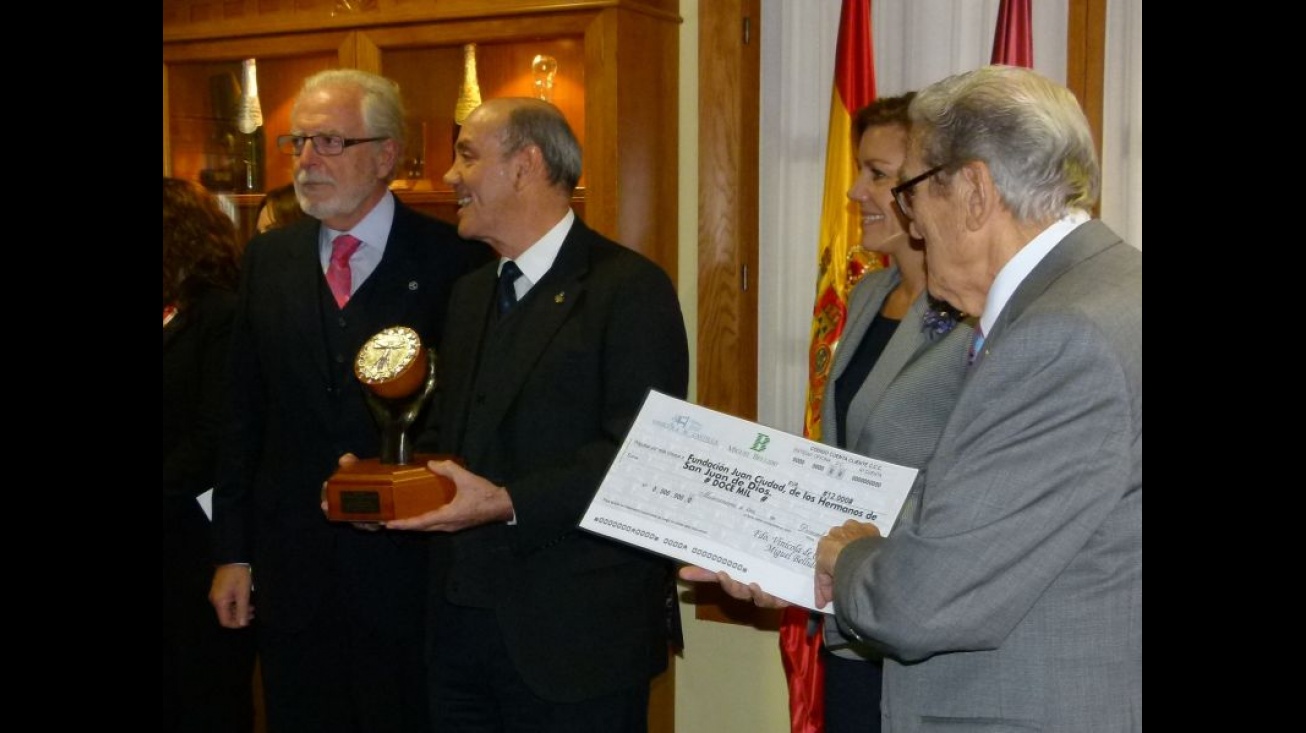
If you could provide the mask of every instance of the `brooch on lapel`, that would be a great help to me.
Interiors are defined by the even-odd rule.
[[[419,285],[417,281],[413,280],[414,281],[409,281],[408,286],[409,291],[415,291],[419,289]]]
[[[554,296],[554,300],[555,304],[561,304],[565,301],[566,295],[564,291],[558,293]]]
[[[951,331],[959,321],[964,319],[966,315],[946,302],[927,295],[927,308],[922,320],[922,327],[926,332],[931,340],[942,337]]]

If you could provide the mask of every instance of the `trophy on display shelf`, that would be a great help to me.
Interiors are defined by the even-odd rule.
[[[477,44],[473,43],[463,45],[464,57],[464,76],[459,91],[453,115],[454,123],[452,131],[452,149],[456,156],[456,145],[461,128],[467,118],[482,102],[477,73]]]
[[[264,120],[258,93],[256,58],[249,58],[242,62],[242,82],[240,96],[235,115],[236,141],[239,148],[235,182],[237,191],[247,193],[264,192],[264,147],[265,143]]]
[[[414,454],[407,432],[435,389],[435,350],[424,348],[417,333],[409,327],[396,326],[382,330],[369,339],[360,350],[355,361],[354,372],[364,388],[364,396],[381,432],[380,458],[362,460],[341,468],[328,480],[325,491],[329,519],[333,521],[378,522],[414,516],[440,507],[451,501],[456,491],[452,481],[430,472],[426,467],[427,461],[452,459],[448,455]]]

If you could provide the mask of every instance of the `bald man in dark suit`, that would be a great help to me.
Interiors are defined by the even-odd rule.
[[[432,543],[432,713],[437,731],[644,731],[651,679],[668,663],[666,603],[674,582],[668,561],[578,529],[579,522],[650,388],[683,398],[688,382],[687,340],[676,293],[668,275],[648,259],[590,230],[570,209],[570,197],[580,175],[580,149],[562,114],[547,103],[529,99],[490,100],[473,112],[461,129],[454,165],[445,177],[460,198],[459,234],[489,243],[501,259],[465,277],[455,288],[442,352],[438,410],[419,444],[462,457],[466,468],[448,461],[431,467],[457,484],[457,497],[444,508],[388,526],[442,532]]]

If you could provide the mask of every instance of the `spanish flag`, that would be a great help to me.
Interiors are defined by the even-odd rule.
[[[870,0],[843,0],[836,51],[835,69],[830,111],[818,258],[818,276],[809,354],[809,380],[804,433],[811,440],[821,439],[821,405],[835,347],[843,331],[848,294],[862,275],[885,264],[860,248],[860,225],[856,207],[846,196],[855,176],[856,143],[852,139],[852,120],[857,110],[875,100],[875,87],[870,18]],[[787,678],[792,733],[821,733],[824,729],[824,671],[819,654],[822,640],[819,616],[794,605],[783,610],[779,639],[781,656]]]
[[[818,276],[809,354],[809,383],[803,435],[819,441],[821,433],[820,418],[822,397],[832,361],[833,351],[844,326],[847,297],[852,287],[864,272],[882,267],[882,261],[864,259],[860,245],[860,226],[856,206],[846,195],[854,180],[856,147],[852,138],[852,119],[856,112],[876,98],[870,20],[870,0],[843,0],[836,51],[835,69],[830,111],[818,258]]]

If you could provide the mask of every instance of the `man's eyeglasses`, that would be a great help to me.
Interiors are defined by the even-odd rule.
[[[914,188],[919,184],[927,180],[946,168],[942,164],[929,169],[923,173],[908,180],[892,188],[891,192],[898,206],[907,217],[914,219],[914,213],[912,209],[912,204],[914,196]]]
[[[384,136],[352,139],[334,135],[319,135],[310,136],[298,135],[280,135],[276,140],[278,150],[282,153],[290,155],[301,155],[306,142],[311,140],[316,153],[325,156],[336,156],[342,154],[344,149],[362,143],[380,141],[388,138]]]

